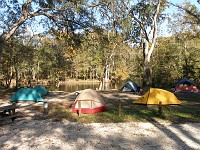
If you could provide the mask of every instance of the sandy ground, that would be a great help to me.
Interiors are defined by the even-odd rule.
[[[37,149],[44,150],[49,149],[56,150],[96,150],[100,149],[127,150],[176,150],[181,150],[200,149],[200,123],[176,124],[169,123],[160,121],[156,122],[141,122],[119,123],[93,123],[87,124],[71,122],[64,120],[61,122],[54,122],[49,119],[45,119],[45,115],[34,110],[32,106],[42,106],[42,102],[37,104],[25,104],[17,105],[21,108],[17,109],[27,115],[26,116],[16,119],[14,123],[9,120],[0,123],[0,149],[5,150],[18,150]],[[51,102],[57,101],[58,102],[72,102],[75,97],[75,93],[57,92],[51,92],[47,98],[46,96],[46,101]],[[138,98],[135,95],[118,93],[111,93],[105,92],[101,95],[108,100],[115,98],[125,99],[134,98]],[[44,118],[43,120],[34,118],[35,114]]]

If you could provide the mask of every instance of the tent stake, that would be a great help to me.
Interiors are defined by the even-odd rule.
[[[163,116],[163,112],[162,103],[160,100],[159,105],[159,116]]]

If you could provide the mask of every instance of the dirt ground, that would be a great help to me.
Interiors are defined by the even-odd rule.
[[[34,108],[42,107],[43,103],[23,103],[18,105],[19,109],[17,111],[23,112],[24,116],[20,118],[16,119],[14,123],[9,120],[0,123],[0,147],[4,150],[25,150],[29,149],[33,150],[37,149],[44,150],[49,149],[56,150],[80,150],[84,149],[91,150],[105,149],[122,150],[158,150],[156,149],[165,150],[179,150],[186,149],[188,150],[193,149],[197,150],[200,149],[200,123],[175,124],[161,121],[153,122],[140,122],[118,123],[89,123],[87,124],[75,122],[70,122],[66,120],[62,120],[61,122],[54,122],[50,119],[46,119],[44,114],[43,114]],[[59,91],[55,92],[50,92],[49,96],[44,99],[50,103],[57,102],[64,103],[68,105],[72,103],[76,96],[75,93],[70,93]],[[111,101],[114,99],[119,99],[123,100],[130,99],[136,99],[140,96],[125,93],[121,93],[114,91],[111,92],[105,91],[100,93],[106,101]],[[9,103],[8,100],[12,93],[7,92],[5,93],[1,92],[0,102],[2,106]],[[36,115],[42,117],[39,119],[35,118]],[[43,116],[44,120],[40,120]]]

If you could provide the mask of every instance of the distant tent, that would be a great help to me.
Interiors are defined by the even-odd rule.
[[[48,90],[43,86],[39,85],[35,86],[34,88],[40,95],[41,96],[47,95],[48,94]]]
[[[96,113],[99,112],[106,111],[107,109],[106,105],[104,101],[100,95],[94,90],[90,89],[85,89],[87,90],[83,90],[77,97],[72,106],[72,112],[78,113],[79,111],[79,103],[80,101],[81,113],[90,114]]]
[[[127,81],[129,82],[126,82],[120,90],[120,91],[127,92],[132,92],[136,94],[141,94],[142,92],[142,90],[140,86],[136,83],[132,81]]]
[[[150,88],[150,90],[141,97],[138,99],[132,102],[135,104],[139,104],[154,105],[158,105],[160,101],[161,103],[162,101],[162,105],[172,105],[181,104],[181,103],[176,97],[174,94],[168,91],[161,89],[154,88]]]
[[[197,86],[193,81],[186,78],[184,78],[180,80],[175,84],[175,92],[198,92],[199,90],[197,87]]]
[[[38,93],[35,89],[29,88],[22,88],[16,92],[10,99],[10,102],[26,101],[42,102],[44,102],[44,100]]]

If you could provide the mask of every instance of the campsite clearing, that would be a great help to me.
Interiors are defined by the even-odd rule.
[[[175,93],[176,97],[182,102],[180,105],[163,106],[163,112],[164,114],[161,118],[158,113],[158,105],[151,106],[153,105],[145,106],[147,105],[138,105],[132,104],[133,100],[139,99],[141,96],[136,95],[124,92],[115,91],[99,91],[99,93],[104,100],[107,106],[108,110],[104,112],[99,113],[90,115],[84,113],[80,118],[77,113],[72,113],[69,107],[71,103],[72,104],[76,97],[75,93],[59,92],[50,92],[50,95],[46,98],[50,105],[49,112],[49,117],[56,120],[60,120],[65,119],[69,121],[82,122],[88,123],[95,122],[123,122],[138,121],[161,120],[169,122],[179,123],[194,122],[200,122],[200,115],[199,117],[200,111],[199,109],[200,105],[200,94],[194,93],[189,94],[187,93]]]
[[[139,96],[131,94],[114,91],[101,91],[100,94],[108,105],[108,111],[101,113],[89,115],[82,115],[80,118],[76,113],[72,113],[69,108],[66,109],[74,100],[76,96],[75,93],[69,93],[60,91],[52,92],[44,99],[50,103],[49,115],[42,114],[42,102],[29,104],[26,107],[24,102],[19,109],[24,116],[20,118],[17,118],[14,124],[1,122],[0,131],[0,145],[4,150],[17,149],[58,149],[62,150],[67,149],[72,149],[76,150],[84,148],[85,149],[133,149],[138,150],[147,149],[152,150],[159,149],[168,150],[191,149],[198,149],[200,146],[199,134],[200,130],[200,124],[199,111],[200,103],[199,101],[200,95],[186,95],[183,93],[176,93],[177,98],[182,101],[181,107],[172,107],[165,109],[166,119],[154,119],[155,112],[155,108],[147,107],[143,105],[133,105],[132,103],[133,99],[139,98]],[[1,104],[6,103],[8,99],[13,93],[3,91],[5,95],[1,95]],[[118,104],[120,98],[123,110],[121,116],[118,115]],[[174,124],[174,122],[180,123],[184,121],[184,124]],[[134,116],[134,122],[130,118],[128,117]],[[90,122],[101,122],[99,123],[88,123]],[[112,123],[114,122],[124,122],[122,123]]]
[[[134,95],[135,94],[120,92],[115,90],[113,91],[98,91],[101,96],[105,102],[107,106],[108,110],[104,112],[93,114],[83,114],[80,118],[76,113],[72,113],[71,109],[69,107],[74,101],[77,98],[75,92],[71,93],[60,91],[53,91],[49,92],[49,95],[45,97],[45,101],[49,103],[49,114],[47,118],[60,121],[64,119],[70,121],[90,123],[93,122],[122,122],[139,121],[160,120],[177,123],[196,122],[200,122],[200,115],[199,117],[200,111],[199,109],[200,105],[200,94],[194,93],[175,93],[176,97],[182,102],[180,105],[168,106],[163,106],[163,110],[164,114],[161,118],[158,114],[158,106],[153,106],[137,105],[133,104],[132,101],[138,99],[142,96]],[[13,95],[13,92],[2,91],[2,95],[0,101],[1,104],[8,103],[8,99]],[[40,120],[38,113],[43,113],[43,103],[40,103],[32,105],[32,110],[36,110],[35,115]],[[40,118],[43,119],[43,117]]]

